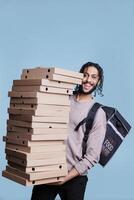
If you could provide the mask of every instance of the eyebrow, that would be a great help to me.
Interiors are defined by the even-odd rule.
[[[100,76],[97,74],[91,74],[91,75]],[[89,75],[90,75],[89,73],[85,72],[83,73]]]

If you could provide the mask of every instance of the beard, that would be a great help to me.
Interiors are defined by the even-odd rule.
[[[97,86],[96,84],[91,90],[90,90],[86,92],[83,90],[83,86],[81,85],[79,85],[79,90],[77,91],[81,94],[83,94],[87,95],[91,94],[96,90]]]

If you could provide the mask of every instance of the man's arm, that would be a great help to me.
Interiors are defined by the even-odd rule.
[[[74,168],[70,171],[69,172],[67,175],[67,176],[64,177],[64,180],[57,183],[55,184],[57,185],[61,185],[75,177],[80,175],[76,169]]]
[[[87,171],[87,170],[92,168],[95,164],[99,162],[102,146],[105,137],[106,129],[106,114],[100,107],[96,114],[93,124],[93,126],[88,137],[87,144],[86,154],[84,156],[80,161],[75,164],[75,166],[74,166],[79,173],[81,175]]]
[[[106,117],[105,112],[101,109],[100,108],[97,112],[92,129],[91,129],[87,143],[87,150],[85,156],[84,154],[84,158],[80,158],[82,159],[76,163],[74,167],[68,174],[68,175],[64,178],[65,179],[57,184],[62,184],[66,182],[79,175],[81,175],[87,171],[87,170],[92,168],[96,163],[98,163],[101,151],[102,145],[104,140],[106,129]]]

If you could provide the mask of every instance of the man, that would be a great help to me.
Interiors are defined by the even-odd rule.
[[[82,143],[85,130],[85,125],[80,126],[79,130],[77,131],[74,130],[78,123],[84,119],[95,102],[92,95],[97,93],[102,96],[103,82],[103,71],[101,67],[95,63],[89,62],[84,64],[80,70],[80,72],[84,74],[83,80],[82,81],[82,85],[77,85],[76,90],[75,88],[74,94],[70,99],[71,104],[70,108],[69,123],[69,135],[66,142],[66,154],[67,158],[68,174],[63,181],[53,184],[47,184],[35,186],[34,187],[31,200],[54,200],[58,193],[62,200],[83,200],[86,186],[88,178],[87,177],[87,171],[93,167],[99,160],[100,155],[102,146],[104,140],[106,129],[106,117],[104,112],[100,107],[97,112],[94,120],[92,129],[91,129],[87,143],[87,147],[85,155],[82,158]]]

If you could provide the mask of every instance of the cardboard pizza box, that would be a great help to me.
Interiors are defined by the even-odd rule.
[[[51,67],[50,68],[46,67],[37,67],[35,68],[27,69],[23,69],[22,74],[23,75],[28,76],[32,75],[36,75],[36,73],[38,77],[38,75],[41,76],[43,74],[57,74],[65,76],[72,77],[76,78],[81,79],[83,78],[83,74],[78,72],[73,71],[64,69],[63,68]]]
[[[37,109],[33,110],[27,109],[29,110],[23,109],[16,109],[8,108],[8,113],[11,114],[16,114],[14,115],[22,114],[26,115],[41,116],[58,116],[63,117],[61,116],[66,117],[67,117],[69,113],[69,109],[68,108],[66,109],[54,109],[50,108],[52,109],[48,109],[44,110],[40,108],[42,107],[38,107]]]
[[[36,91],[38,92],[31,92],[33,91],[29,92],[25,92],[21,91],[19,92],[13,91],[9,91],[8,93],[8,97],[12,97],[23,98],[42,98],[43,99],[47,97],[47,95],[50,99],[53,95],[56,99],[57,98],[59,97],[59,99],[62,95],[67,96],[67,99],[69,95],[67,94],[57,94],[55,93],[54,95],[53,91],[51,95],[51,93],[40,92]]]
[[[41,116],[43,117],[39,116],[23,115],[14,115],[10,114],[9,117],[9,119],[14,120],[24,121],[31,122],[47,122],[56,123],[60,123],[67,124],[69,120],[69,115],[67,116],[62,117],[56,116],[47,116],[45,117]]]
[[[69,112],[70,111],[70,107],[65,105],[53,105],[39,104],[38,105],[32,104],[25,104],[27,105],[23,104],[18,104],[22,107],[19,107],[18,106],[17,104],[12,105],[15,107],[14,108],[14,109],[18,109],[16,108],[20,109],[36,110],[42,110],[42,109],[46,111],[52,110],[51,111],[52,114],[52,111],[64,111],[67,112],[65,111]],[[28,105],[27,106],[27,107],[24,106]],[[17,107],[16,107],[15,106],[17,106]]]
[[[28,160],[24,159],[15,157],[10,155],[6,155],[6,158],[7,160],[20,165],[23,166],[31,167],[36,166],[52,165],[56,164],[65,163],[66,163],[66,161],[65,156],[59,157],[60,156],[54,157],[52,157],[44,159],[26,159]]]
[[[66,105],[52,105],[38,104],[39,105],[33,104],[10,104],[10,108],[14,109],[18,109],[31,110],[42,110],[40,109],[48,111],[49,110],[59,111],[64,110],[65,112],[68,111],[68,112],[70,111],[70,107]]]
[[[6,143],[6,148],[9,148],[13,150],[23,151],[28,153],[39,152],[50,152],[61,151],[65,151],[66,147],[65,148],[65,144],[56,145],[50,146],[52,145],[37,146],[27,147],[19,145]]]
[[[40,152],[31,153],[27,153],[22,151],[14,150],[7,148],[5,150],[6,155],[21,159],[26,160],[37,160],[48,159],[58,157],[64,157],[66,156],[66,152],[64,151],[47,152],[43,152],[39,153]]]
[[[63,179],[62,177],[52,178],[45,179],[33,181],[29,181],[26,179],[11,173],[6,171],[6,170],[2,172],[2,176],[7,178],[11,180],[16,182],[25,186],[30,186],[43,184],[50,183],[58,182],[63,180]]]
[[[51,81],[47,79],[35,79],[29,80],[31,79],[27,79],[23,80],[13,80],[13,86],[42,86],[40,85],[44,86],[48,86],[60,88],[72,89],[74,88],[74,84],[61,82],[62,81],[52,81],[51,79]]]
[[[61,169],[65,169],[67,168],[67,164],[65,163],[56,164],[52,165],[40,166],[36,166],[28,167],[22,166],[12,162],[8,161],[8,165],[12,167],[20,170],[27,173],[36,172],[51,171],[55,170],[60,171]]]
[[[61,177],[66,176],[67,174],[67,170],[65,170],[61,169],[60,171],[56,171],[56,170],[49,172],[38,172],[26,173],[14,168],[10,167],[11,166],[6,166],[6,171],[21,177],[24,178],[28,179],[29,181],[40,180],[48,178]]]
[[[44,143],[40,143],[44,141],[46,142],[49,141],[53,142],[52,141],[56,142],[54,141],[59,141],[67,139],[67,133],[60,133],[56,132],[55,134],[39,134],[41,135],[37,134],[33,135],[34,134],[27,134],[25,133],[23,134],[15,132],[8,132],[8,134],[7,132],[8,142],[15,144],[20,144],[24,146],[26,145],[28,146],[35,145],[38,143],[34,141],[39,141],[41,146]],[[14,141],[11,141],[12,140]]]
[[[25,127],[32,128],[58,128],[65,129],[67,128],[67,124],[56,123],[52,123],[38,122],[29,122],[14,120],[9,120],[11,119],[7,120],[7,125],[11,126],[9,125],[11,125],[19,127],[23,127],[27,128]]]
[[[36,92],[49,93],[58,94],[71,95],[73,94],[73,90],[72,89],[58,88],[46,86],[12,86],[12,91],[15,92]]]
[[[49,109],[54,110],[65,110],[66,112],[66,109],[69,113],[69,106],[67,105],[58,105],[54,104],[56,105],[52,105],[38,104],[39,105],[35,104],[22,104],[10,103],[10,109],[15,109],[30,110],[39,110],[44,109],[42,110],[46,109],[44,110],[51,110]]]
[[[32,104],[28,105],[30,110],[32,108],[36,109],[40,109],[51,110],[49,109],[53,110],[51,109],[56,110],[60,110],[69,111],[70,109],[70,107],[65,105],[66,106],[62,105],[50,105],[42,104],[34,105],[36,104]]]
[[[82,82],[82,79],[78,78],[75,78],[67,76],[57,74],[47,73],[33,73],[27,74],[23,73],[21,76],[21,79],[25,79],[23,80],[28,79],[46,79],[56,81],[61,81],[67,83],[76,84],[74,85],[79,84],[83,83]]]
[[[35,146],[40,146],[38,147],[48,145],[62,144],[65,139],[67,139],[67,134],[65,135],[60,134],[62,135],[62,136],[60,140],[59,139],[55,140],[49,140],[48,138],[45,140],[36,140],[32,141],[34,140],[29,140],[26,138],[22,138],[12,137],[15,135],[11,136],[10,137],[11,133],[10,135],[8,134],[7,136],[3,136],[3,141],[4,141],[10,144],[16,144],[29,147],[32,146],[30,147]]]
[[[67,95],[61,94],[63,95],[58,94],[46,93],[42,93],[39,95],[34,94],[30,92],[31,96],[29,97],[25,97],[30,95],[25,94],[24,96],[23,94],[25,93],[20,92],[19,92],[19,96],[16,92],[9,93],[10,96],[15,96],[10,98],[10,103],[15,104],[40,104],[57,105],[70,105],[69,97]],[[20,93],[22,94],[22,96],[21,97]]]
[[[67,133],[67,129],[55,128],[28,128],[13,126],[9,126],[8,124],[7,130],[9,133],[10,135],[10,131],[12,135],[12,132],[16,132],[16,133],[20,134],[21,138],[23,134],[32,135],[32,134],[34,135],[38,134],[36,135],[40,134],[39,135],[56,134],[57,133],[61,134],[65,134]]]

